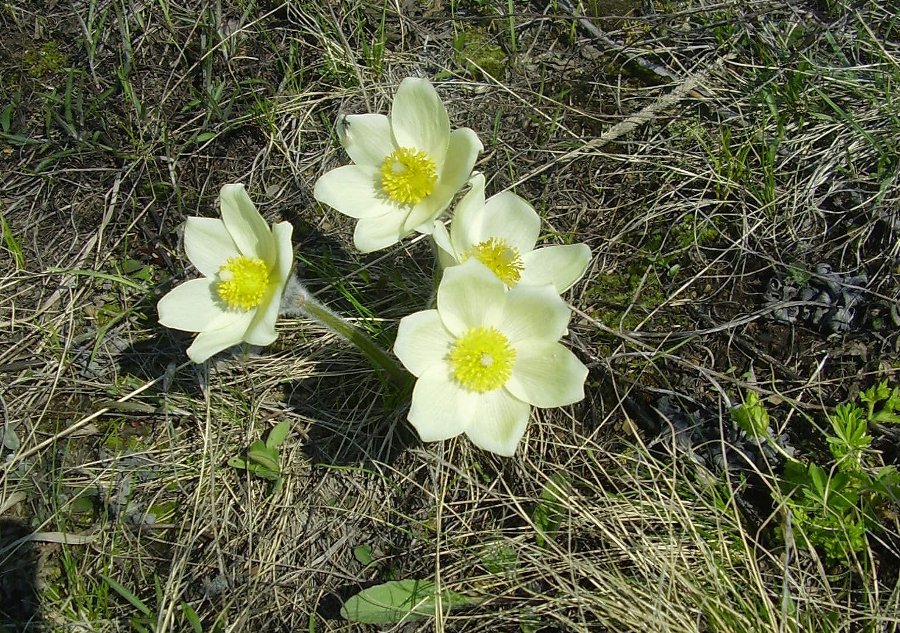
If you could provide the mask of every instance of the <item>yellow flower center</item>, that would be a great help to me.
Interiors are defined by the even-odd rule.
[[[218,272],[219,280],[215,286],[219,297],[230,309],[249,310],[260,305],[269,283],[269,272],[266,264],[262,259],[237,256],[229,259],[221,266]]]
[[[424,151],[404,147],[397,149],[385,158],[381,167],[381,182],[384,193],[393,201],[402,204],[417,204],[432,193],[437,179],[436,165]]]
[[[474,257],[494,272],[495,275],[509,287],[515,286],[521,278],[521,273],[524,268],[524,264],[517,249],[501,238],[493,237],[474,246],[464,255],[463,260]]]
[[[466,389],[482,393],[494,390],[504,385],[511,376],[516,354],[508,339],[496,329],[491,327],[474,328],[457,338],[450,353],[449,358],[455,379]]]

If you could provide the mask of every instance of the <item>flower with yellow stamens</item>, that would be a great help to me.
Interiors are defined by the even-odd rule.
[[[408,418],[423,441],[438,441],[464,433],[480,448],[505,456],[512,455],[525,431],[532,407],[555,407],[573,403],[583,399],[587,368],[567,349],[558,342],[566,330],[571,312],[554,287],[548,284],[541,286],[518,285],[508,290],[493,272],[474,257],[446,270],[437,292],[437,308],[412,314],[401,320],[394,348],[395,353],[407,369],[417,377]]]
[[[241,184],[229,184],[222,187],[220,194],[222,219],[189,217],[185,223],[184,242],[187,257],[204,277],[185,282],[172,290],[158,302],[159,323],[170,328],[199,333],[186,353],[194,362],[201,363],[217,352],[241,342],[262,346],[271,344],[277,336],[274,326],[293,259],[290,222],[282,222],[270,227],[261,216]]]
[[[471,258],[477,259],[490,269],[509,289],[520,284],[534,286],[552,284],[560,294],[569,288],[583,276],[590,261],[590,249],[586,244],[558,245],[535,248],[540,229],[540,217],[526,201],[512,192],[503,192],[485,200],[485,177],[481,174],[475,174],[470,181],[471,188],[456,206],[449,232],[441,222],[436,222],[432,236],[438,248],[438,254],[442,267],[454,266]]]
[[[470,176],[476,157],[483,147],[475,132],[467,127],[451,131],[447,111],[430,82],[424,79],[405,78],[398,87],[389,117],[381,114],[348,115],[339,124],[341,143],[354,163],[331,170],[318,179],[314,188],[314,199],[358,220],[354,234],[354,244],[361,252],[370,252],[391,246],[412,232],[431,233],[434,221],[445,211],[458,191]]]

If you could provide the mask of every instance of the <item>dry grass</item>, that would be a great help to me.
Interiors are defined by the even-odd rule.
[[[748,389],[761,394],[777,427],[805,460],[822,458],[827,411],[879,379],[899,380],[900,340],[889,316],[900,300],[900,119],[896,105],[900,58],[897,17],[879,3],[681,2],[620,3],[615,14],[580,23],[567,4],[491,2],[409,3],[238,1],[209,4],[80,0],[68,5],[13,0],[0,5],[0,213],[3,217],[0,262],[0,405],[6,447],[0,447],[0,591],[10,630],[191,630],[190,605],[205,631],[370,630],[339,618],[341,602],[365,586],[400,578],[429,579],[480,601],[429,620],[396,625],[397,631],[895,631],[900,629],[898,505],[886,505],[869,550],[841,567],[795,546],[787,513],[768,494],[780,471],[762,466],[722,475],[708,459],[727,446],[684,446],[658,413],[660,396],[679,394],[718,428]],[[188,275],[177,228],[188,215],[213,216],[219,186],[242,180],[266,217],[293,223],[301,273],[322,302],[363,324],[388,347],[401,317],[423,306],[431,291],[432,252],[421,239],[366,258],[352,251],[352,222],[313,203],[314,180],[345,160],[333,129],[340,113],[386,111],[398,80],[411,74],[433,78],[455,125],[475,128],[487,148],[477,167],[489,176],[489,193],[512,188],[538,208],[548,240],[588,242],[595,256],[588,277],[572,291],[571,345],[591,370],[585,402],[536,415],[516,458],[504,460],[479,452],[463,439],[422,446],[406,423],[402,404],[344,341],[302,320],[284,319],[271,349],[221,355],[202,368],[185,362],[186,336],[158,327],[154,302]],[[821,261],[846,274],[866,272],[865,301],[851,333],[829,336],[804,324],[775,324],[762,296],[769,278],[814,270]],[[284,419],[293,429],[282,450],[283,490],[226,464]],[[490,61],[461,46],[458,33],[479,27],[503,61],[498,77],[478,70]],[[898,464],[896,432],[888,427],[873,430],[882,463]],[[535,508],[551,511],[559,525],[542,538]],[[547,483],[565,480],[567,493],[548,505]],[[134,594],[147,615],[114,585]]]

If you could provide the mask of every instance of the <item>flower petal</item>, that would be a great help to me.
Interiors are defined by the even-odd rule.
[[[447,155],[447,160],[432,193],[414,207],[404,227],[406,232],[416,231],[427,234],[432,230],[434,220],[440,218],[469,177],[478,154],[482,147],[476,135],[470,129],[459,129],[450,134],[450,143]]]
[[[527,253],[523,257],[524,269],[518,284],[534,286],[548,284],[552,284],[559,293],[564,292],[582,278],[591,260],[590,248],[585,244],[576,244],[572,245],[557,245],[537,249]]]
[[[423,442],[438,441],[453,437],[465,431],[472,419],[477,406],[478,394],[464,390],[450,378],[450,371],[445,362],[431,367],[420,376],[413,390],[411,407],[407,418],[416,429]]]
[[[338,122],[338,127],[341,143],[353,162],[358,165],[380,168],[384,158],[394,150],[390,121],[387,116],[380,114],[347,115],[343,120]]]
[[[293,261],[293,252],[291,240],[292,226],[289,222],[281,222],[273,225],[273,234],[275,238],[278,255],[278,260],[272,272],[278,276],[270,280],[269,286],[248,327],[243,340],[253,345],[266,346],[275,341],[277,337],[275,326],[280,311],[282,295],[289,276]]]
[[[241,255],[223,221],[219,219],[198,217],[188,217],[185,224],[184,235],[184,248],[189,259],[201,274],[206,277],[212,277],[216,275],[223,264],[229,259]]]
[[[502,313],[506,292],[504,284],[486,266],[474,259],[470,259],[460,265],[451,267],[445,270],[437,294],[437,308],[443,322],[452,335],[459,336],[473,328],[494,325]]]
[[[462,254],[481,241],[481,227],[484,216],[485,194],[485,176],[481,173],[474,173],[469,181],[470,189],[459,201],[454,210],[450,231],[451,241],[458,254]]]
[[[354,244],[358,250],[364,253],[372,252],[393,245],[402,239],[407,233],[403,231],[403,226],[406,215],[402,210],[395,209],[394,211],[377,217],[367,217],[359,219],[354,232]]]
[[[380,189],[379,173],[377,169],[369,166],[348,165],[331,170],[321,176],[314,185],[313,197],[319,202],[330,206],[345,215],[355,218],[369,218],[399,211],[398,205],[386,199]]]
[[[440,172],[437,188],[445,188],[451,192],[451,197],[461,189],[469,179],[478,155],[483,149],[483,145],[475,132],[468,128],[461,128],[455,130],[451,133],[445,162]]]
[[[435,223],[438,219],[449,206],[453,195],[445,196],[441,199],[435,196],[443,196],[447,191],[440,191],[413,207],[405,219],[403,227],[403,233],[408,234],[414,231],[425,234],[429,234],[433,231]]]
[[[487,200],[483,208],[480,232],[475,243],[479,243],[493,237],[502,238],[519,250],[520,254],[528,253],[533,249],[540,232],[540,218],[531,205],[519,196],[508,191],[496,195]]]
[[[505,386],[516,397],[536,406],[544,408],[561,406],[580,401],[584,398],[584,383],[588,373],[586,366],[569,350],[558,343],[535,340],[525,342],[517,347],[517,355],[512,375]]]
[[[425,151],[440,166],[447,152],[450,134],[449,118],[445,107],[431,83],[425,79],[408,77],[403,80],[397,90],[392,105],[390,120],[394,138],[398,146],[415,148]]]
[[[525,286],[518,284],[507,293],[502,315],[497,326],[508,338],[514,346],[520,341],[531,339],[541,339],[553,342],[559,340],[565,332],[572,312],[551,285],[537,286]]]
[[[271,230],[267,222],[262,218],[254,204],[247,194],[243,184],[226,184],[220,190],[220,204],[223,221],[229,233],[240,251],[244,256],[263,260],[270,266],[274,263],[276,258],[275,245]]]
[[[202,331],[195,339],[193,343],[187,350],[187,354],[194,363],[202,363],[216,353],[241,342],[254,312],[249,311],[240,313],[234,312],[229,313],[230,321],[218,329]]]
[[[401,319],[394,346],[394,353],[411,373],[416,376],[420,376],[430,367],[437,364],[443,365],[453,340],[452,336],[443,324],[437,310],[426,310],[412,314]]]
[[[241,339],[253,345],[266,346],[274,342],[277,338],[275,327],[280,308],[281,291],[272,283],[267,290],[259,307],[253,313],[253,317]]]
[[[279,276],[279,287],[281,291],[286,284],[293,264],[293,246],[291,240],[293,226],[288,222],[280,222],[272,226],[278,256],[277,269],[277,273]]]
[[[453,247],[450,236],[445,225],[440,221],[436,221],[434,225],[433,232],[431,233],[440,266],[446,268],[460,263]]]
[[[190,280],[176,287],[158,301],[157,307],[160,324],[170,328],[184,331],[195,332],[221,327],[226,321],[230,320],[229,313],[221,307],[216,298],[214,285],[215,281],[208,278]]]
[[[531,405],[516,398],[503,388],[485,394],[479,394],[476,411],[471,422],[465,431],[470,440],[478,447],[502,456],[512,456],[525,432],[530,415]]]

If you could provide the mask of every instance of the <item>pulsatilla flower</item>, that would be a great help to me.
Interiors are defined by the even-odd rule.
[[[485,177],[481,174],[475,174],[470,181],[471,188],[456,206],[449,232],[441,222],[436,222],[432,237],[438,247],[438,257],[443,267],[453,266],[474,257],[490,269],[510,289],[518,284],[535,286],[552,284],[560,294],[569,288],[583,276],[590,261],[590,249],[586,244],[555,245],[534,249],[540,230],[540,218],[530,204],[512,192],[503,192],[485,200]]]
[[[187,257],[204,277],[185,282],[172,290],[158,302],[159,323],[170,328],[199,333],[187,351],[189,358],[197,363],[201,363],[217,352],[241,342],[264,346],[272,343],[277,337],[275,326],[283,291],[289,275],[293,257],[291,242],[292,225],[285,221],[270,227],[257,210],[241,183],[222,186],[220,194],[221,219],[194,217],[187,218],[184,233],[184,244]]]
[[[412,232],[431,233],[435,219],[445,211],[458,191],[470,176],[476,157],[483,147],[475,132],[465,127],[451,132],[447,111],[430,82],[423,79],[405,78],[395,94],[390,116],[378,114],[347,115],[340,126],[342,145],[354,163],[326,172],[314,185],[314,198],[344,214],[358,219],[354,234],[354,244],[361,252],[370,252],[390,246]]]
[[[570,311],[551,285],[537,286],[518,285],[508,290],[492,271],[474,258],[446,270],[437,292],[437,309],[418,312],[401,319],[394,351],[406,368],[417,377],[408,418],[424,441],[438,441],[464,433],[479,447],[503,456],[512,455],[525,431],[532,407],[557,407],[582,400],[587,369],[571,352],[559,343],[570,319]]]

